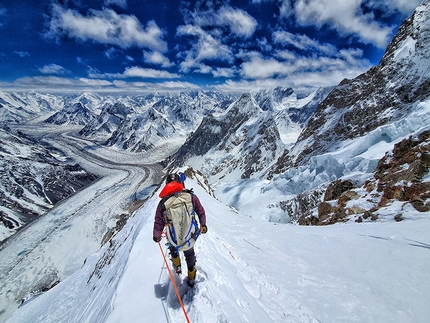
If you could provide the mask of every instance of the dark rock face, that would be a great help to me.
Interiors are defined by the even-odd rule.
[[[395,145],[392,153],[385,155],[379,162],[372,179],[368,180],[362,187],[354,187],[352,182],[338,180],[330,184],[325,193],[324,202],[317,204],[318,216],[312,215],[305,211],[298,220],[299,224],[308,225],[325,225],[354,219],[358,222],[378,220],[378,210],[396,201],[401,201],[405,205],[409,204],[419,212],[430,212],[430,182],[423,182],[423,178],[429,173],[430,161],[430,131],[425,131],[416,138],[408,138]],[[403,218],[402,214],[396,214],[393,219],[400,222]],[[362,205],[369,205],[367,209]]]
[[[344,192],[354,188],[354,184],[350,181],[344,181],[338,180],[331,183],[326,190],[324,197],[324,201],[328,201],[336,199],[338,199]]]
[[[309,218],[313,220],[312,213],[313,209],[318,206],[321,200],[322,195],[324,194],[324,190],[316,190],[309,192],[305,192],[297,195],[294,199],[287,201],[280,201],[280,207],[283,211],[287,213],[292,221],[297,221],[301,219]]]

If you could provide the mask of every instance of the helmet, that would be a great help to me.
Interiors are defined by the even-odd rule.
[[[166,184],[174,181],[175,182],[182,183],[181,179],[179,175],[175,173],[176,174],[169,174],[166,178]]]

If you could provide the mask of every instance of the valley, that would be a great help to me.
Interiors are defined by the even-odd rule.
[[[16,126],[22,132],[37,140],[60,150],[91,173],[97,174],[99,178],[93,184],[78,191],[67,199],[60,202],[38,219],[29,224],[7,239],[0,247],[0,256],[2,260],[0,267],[0,302],[6,305],[1,314],[8,316],[16,309],[22,299],[32,292],[36,293],[48,289],[80,268],[88,256],[96,252],[102,244],[103,237],[114,227],[121,214],[129,214],[129,209],[137,201],[146,197],[160,181],[161,166],[151,163],[150,158],[145,159],[140,156],[97,147],[87,140],[79,139],[73,135],[80,127],[70,127],[34,124]]]

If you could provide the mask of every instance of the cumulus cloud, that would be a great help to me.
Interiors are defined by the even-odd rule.
[[[143,68],[136,66],[132,67],[130,67],[125,69],[124,74],[123,72],[124,77],[132,77],[151,78],[179,78],[178,74],[171,73],[166,71],[153,69],[149,68]]]
[[[89,78],[136,78],[134,77],[143,78],[147,78],[156,79],[160,78],[162,79],[166,79],[181,78],[178,74],[162,70],[158,70],[149,68],[144,68],[137,66],[127,67],[123,73],[100,73],[91,68],[88,74]]]
[[[206,3],[207,7],[213,10],[196,10],[190,14],[189,24],[177,26],[177,35],[182,36],[189,37],[188,48],[184,50],[176,55],[183,61],[179,64],[181,72],[187,73],[192,71],[207,74],[211,73],[216,77],[220,77],[226,75],[232,75],[232,70],[225,70],[220,68],[206,66],[208,61],[214,62],[219,61],[233,63],[235,59],[233,49],[227,45],[226,39],[233,37],[238,37],[247,39],[253,35],[257,26],[257,21],[245,11],[241,9],[236,9],[226,5],[215,10],[210,3]]]
[[[312,75],[313,79],[315,75],[320,74],[327,78],[322,84],[326,84],[328,81],[332,85],[336,84],[339,80],[340,75],[343,75],[341,79],[346,78],[353,78],[369,69],[371,65],[369,61],[363,58],[363,52],[359,49],[340,50],[335,56],[314,55],[308,56],[301,56],[294,52],[282,50],[278,53],[275,53],[275,57],[265,58],[261,55],[255,53],[249,56],[248,60],[241,65],[241,73],[244,78],[249,79],[267,79],[271,78],[276,79],[285,78],[294,79],[301,75]]]
[[[312,39],[306,35],[297,34],[293,34],[286,31],[277,31],[273,33],[273,40],[275,43],[279,43],[283,45],[291,45],[291,46],[304,51],[308,50],[312,52],[316,52],[315,51],[327,54],[333,54],[337,52],[337,50],[335,46],[325,43],[324,45],[316,40]]]
[[[218,67],[211,71],[212,75],[217,78],[221,77],[230,78],[236,75],[237,73],[237,69],[234,67],[230,68],[226,68]]]
[[[245,11],[241,9],[236,9],[229,6],[224,6],[217,10],[196,11],[192,13],[193,20],[193,24],[200,27],[204,27],[208,26],[217,28],[226,27],[230,30],[230,32],[237,36],[247,38],[253,35],[258,24],[255,18],[254,18]]]
[[[200,64],[203,60],[220,60],[229,62],[233,62],[233,55],[229,47],[221,43],[222,42],[208,33],[198,26],[188,25],[183,26],[179,26],[176,33],[180,36],[194,36],[198,39],[193,44],[191,49],[184,52],[185,58],[180,65],[182,72],[188,72]]]
[[[59,65],[55,64],[49,64],[47,65],[46,65],[41,68],[39,68],[39,71],[43,74],[65,74],[70,73],[70,71]]]
[[[240,9],[234,9],[230,7],[226,6],[221,8],[215,16],[215,20],[220,24],[227,25],[234,34],[247,38],[251,36],[254,32],[257,25],[257,21],[245,11]]]
[[[84,41],[89,40],[100,43],[114,45],[124,48],[128,48],[134,46],[141,48],[147,48],[158,51],[163,52],[167,51],[167,43],[162,39],[163,32],[154,21],[149,21],[144,28],[138,19],[133,15],[121,15],[110,9],[105,9],[100,11],[94,10],[90,10],[88,15],[84,16],[77,11],[64,8],[58,5],[53,5],[53,13],[46,36],[55,38],[65,35],[71,38],[79,39]]]
[[[398,11],[404,15],[410,15],[415,9],[422,1],[423,0],[370,0],[368,3],[369,7],[372,7],[381,9],[384,11],[390,11],[388,12]]]
[[[381,48],[385,48],[390,39],[392,31],[391,27],[381,25],[375,19],[373,13],[364,13],[361,7],[363,0],[351,0],[347,1],[341,0],[299,0],[295,1],[287,0],[283,0],[281,8],[281,15],[288,17],[294,14],[298,23],[302,25],[313,25],[319,27],[326,25],[337,30],[340,33],[346,35],[352,34],[357,36],[362,42],[373,44]]]
[[[144,51],[143,53],[144,57],[144,61],[147,63],[159,65],[163,67],[169,67],[173,66],[173,62],[172,64],[169,59],[161,53],[160,52],[152,51],[153,52]]]

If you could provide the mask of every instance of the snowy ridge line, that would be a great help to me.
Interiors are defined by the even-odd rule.
[[[44,235],[42,239],[35,243],[35,245],[30,249],[26,249],[22,257],[14,265],[10,266],[6,269],[8,273],[3,277],[0,271],[0,280],[8,277],[11,270],[13,268],[20,264],[27,256],[30,253],[41,243],[47,239],[61,227],[66,223],[71,220],[74,216],[86,208],[87,206],[103,196],[107,192],[111,190],[111,187],[109,187],[100,192],[97,196],[86,202],[78,208],[71,214],[67,217],[62,220],[57,225]],[[113,184],[113,186],[117,186],[125,181],[131,176],[131,172],[128,172],[128,175],[124,178]],[[66,203],[66,201],[62,201],[57,204],[60,204],[55,206],[49,211],[52,211],[57,208],[63,203]],[[13,238],[19,239],[18,233],[10,237]],[[24,234],[27,226],[19,233]],[[3,246],[1,246],[0,251],[3,251]],[[28,225],[31,226],[32,222]]]
[[[309,227],[275,224],[248,216],[241,212],[235,212],[209,194],[193,179],[187,179],[187,186],[194,188],[207,212],[209,232],[200,237],[196,244],[198,282],[191,294],[186,293],[184,300],[191,322],[208,323],[233,322],[296,322],[300,323],[341,322],[355,323],[368,322],[386,322],[425,323],[430,314],[429,307],[425,305],[430,294],[427,269],[430,264],[427,248],[411,246],[415,241],[429,245],[430,220],[361,224],[351,223],[326,227]],[[133,322],[157,322],[184,323],[184,318],[172,296],[159,248],[152,240],[153,213],[159,201],[155,193],[135,214],[113,240],[88,259],[78,272],[18,310],[7,323],[56,323],[79,322],[104,323]],[[259,250],[250,245],[250,241],[258,241]],[[226,249],[234,255],[234,260]]]

